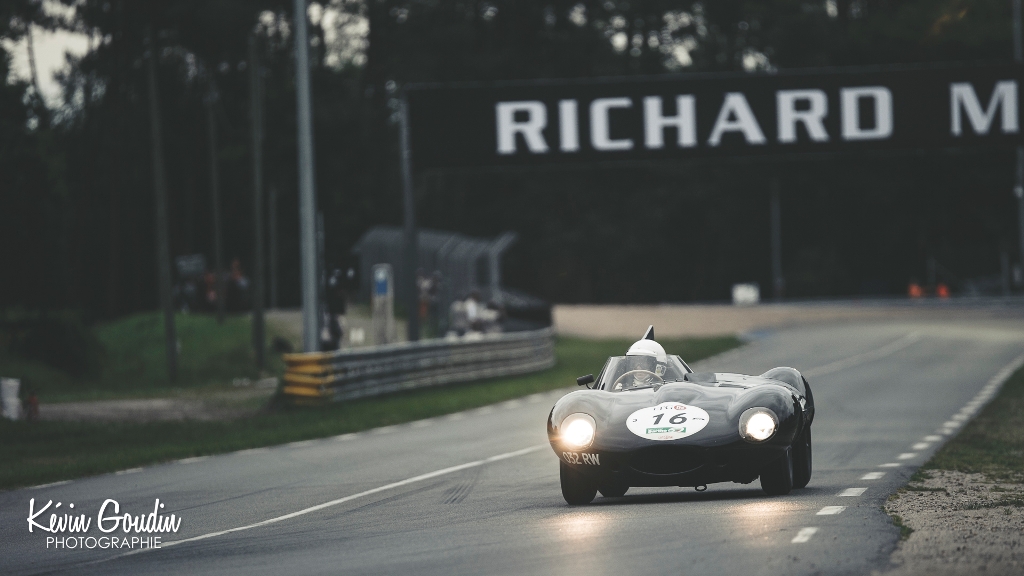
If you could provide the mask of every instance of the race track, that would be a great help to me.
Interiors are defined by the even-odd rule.
[[[693,366],[697,370],[760,373],[779,364],[797,367],[806,373],[815,393],[814,472],[810,485],[785,497],[767,498],[757,484],[714,484],[703,494],[690,489],[632,489],[624,498],[598,498],[588,507],[567,507],[559,492],[557,459],[546,443],[545,418],[556,398],[568,389],[447,416],[363,433],[155,466],[132,472],[88,478],[61,485],[0,493],[0,537],[4,543],[0,573],[31,574],[70,570],[86,574],[619,574],[863,574],[885,569],[899,533],[880,508],[887,495],[902,483],[981,402],[959,411],[980,393],[987,399],[1005,370],[1024,354],[1024,325],[1019,321],[878,323],[804,327],[765,333],[749,345]],[[105,498],[113,498],[133,514],[149,513],[157,497],[183,519],[178,533],[163,538],[164,548],[126,555],[108,550],[47,550],[45,534],[27,532],[28,499],[70,502],[93,517]]]

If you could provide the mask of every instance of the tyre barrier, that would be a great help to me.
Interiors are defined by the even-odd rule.
[[[293,353],[282,356],[286,364],[283,394],[296,402],[339,401],[405,390],[490,378],[525,374],[554,367],[554,334],[551,328],[533,331],[483,335],[471,338],[441,339],[317,353]]]

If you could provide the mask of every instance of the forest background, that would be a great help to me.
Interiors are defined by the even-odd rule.
[[[171,256],[201,253],[213,262],[206,99],[214,99],[226,261],[236,257],[251,271],[253,238],[247,39],[257,34],[265,92],[264,182],[276,192],[279,307],[299,306],[298,218],[292,3],[286,0],[8,0],[0,4],[0,105],[0,310],[73,310],[91,319],[116,318],[158,306],[146,58],[155,49],[170,209]],[[1012,150],[810,156],[751,160],[662,162],[641,166],[588,166],[574,169],[426,174],[417,181],[416,196],[419,226],[487,237],[514,229],[521,239],[505,261],[504,283],[556,302],[676,302],[726,300],[732,283],[753,281],[770,288],[769,180],[781,182],[783,269],[789,298],[903,295],[910,280],[928,281],[930,259],[936,278],[963,292],[990,285],[1008,262],[1019,262]],[[327,263],[345,264],[355,241],[373,225],[402,223],[396,114],[401,87],[412,82],[585,77],[726,71],[760,73],[799,68],[937,62],[1010,61],[1012,53],[1011,4],[1006,0],[738,0],[690,1],[331,0],[309,8],[317,190],[325,225]],[[9,48],[33,30],[69,30],[89,37],[89,51],[70,58],[59,78],[62,96],[57,103],[42,98],[37,71],[27,79],[12,75]]]

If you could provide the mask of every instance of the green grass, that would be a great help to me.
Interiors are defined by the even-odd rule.
[[[914,529],[905,524],[900,516],[895,514],[890,514],[894,525],[899,528],[900,532],[900,541],[908,539],[908,537],[913,533]]]
[[[163,324],[160,314],[155,312],[135,315],[97,326],[95,332],[104,349],[98,374],[90,378],[75,378],[61,371],[37,362],[28,361],[6,354],[0,355],[0,375],[23,379],[23,388],[33,388],[42,402],[53,402],[131,397],[167,396],[177,390],[230,387],[232,379],[257,377],[251,340],[250,316],[244,315],[227,317],[223,325],[218,325],[214,316],[178,314],[175,319],[180,347],[177,382],[169,381],[166,365]],[[282,375],[284,367],[279,355],[269,353],[267,374]]]
[[[955,437],[943,446],[922,469],[953,470],[968,473],[982,473],[993,480],[1024,482],[1024,368],[1016,372],[1004,385],[999,394]]]
[[[429,389],[316,407],[280,407],[262,412],[255,416],[220,422],[108,423],[67,422],[0,422],[0,488],[12,488],[113,471],[180,458],[212,454],[334,435],[441,415],[543,391],[574,386],[576,376],[598,372],[607,356],[623,353],[631,341],[589,341],[565,338],[556,341],[557,365],[552,369],[536,374],[433,389]],[[730,349],[740,344],[735,337],[661,341],[668,351],[693,361]]]

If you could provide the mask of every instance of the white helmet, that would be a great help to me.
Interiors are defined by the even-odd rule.
[[[664,375],[667,367],[667,355],[663,347],[654,340],[653,324],[648,329],[642,339],[635,342],[629,349],[626,354],[627,357],[647,357],[651,359],[644,361],[639,358],[635,359],[638,361],[637,365],[648,365],[647,370],[656,373],[659,377]]]

